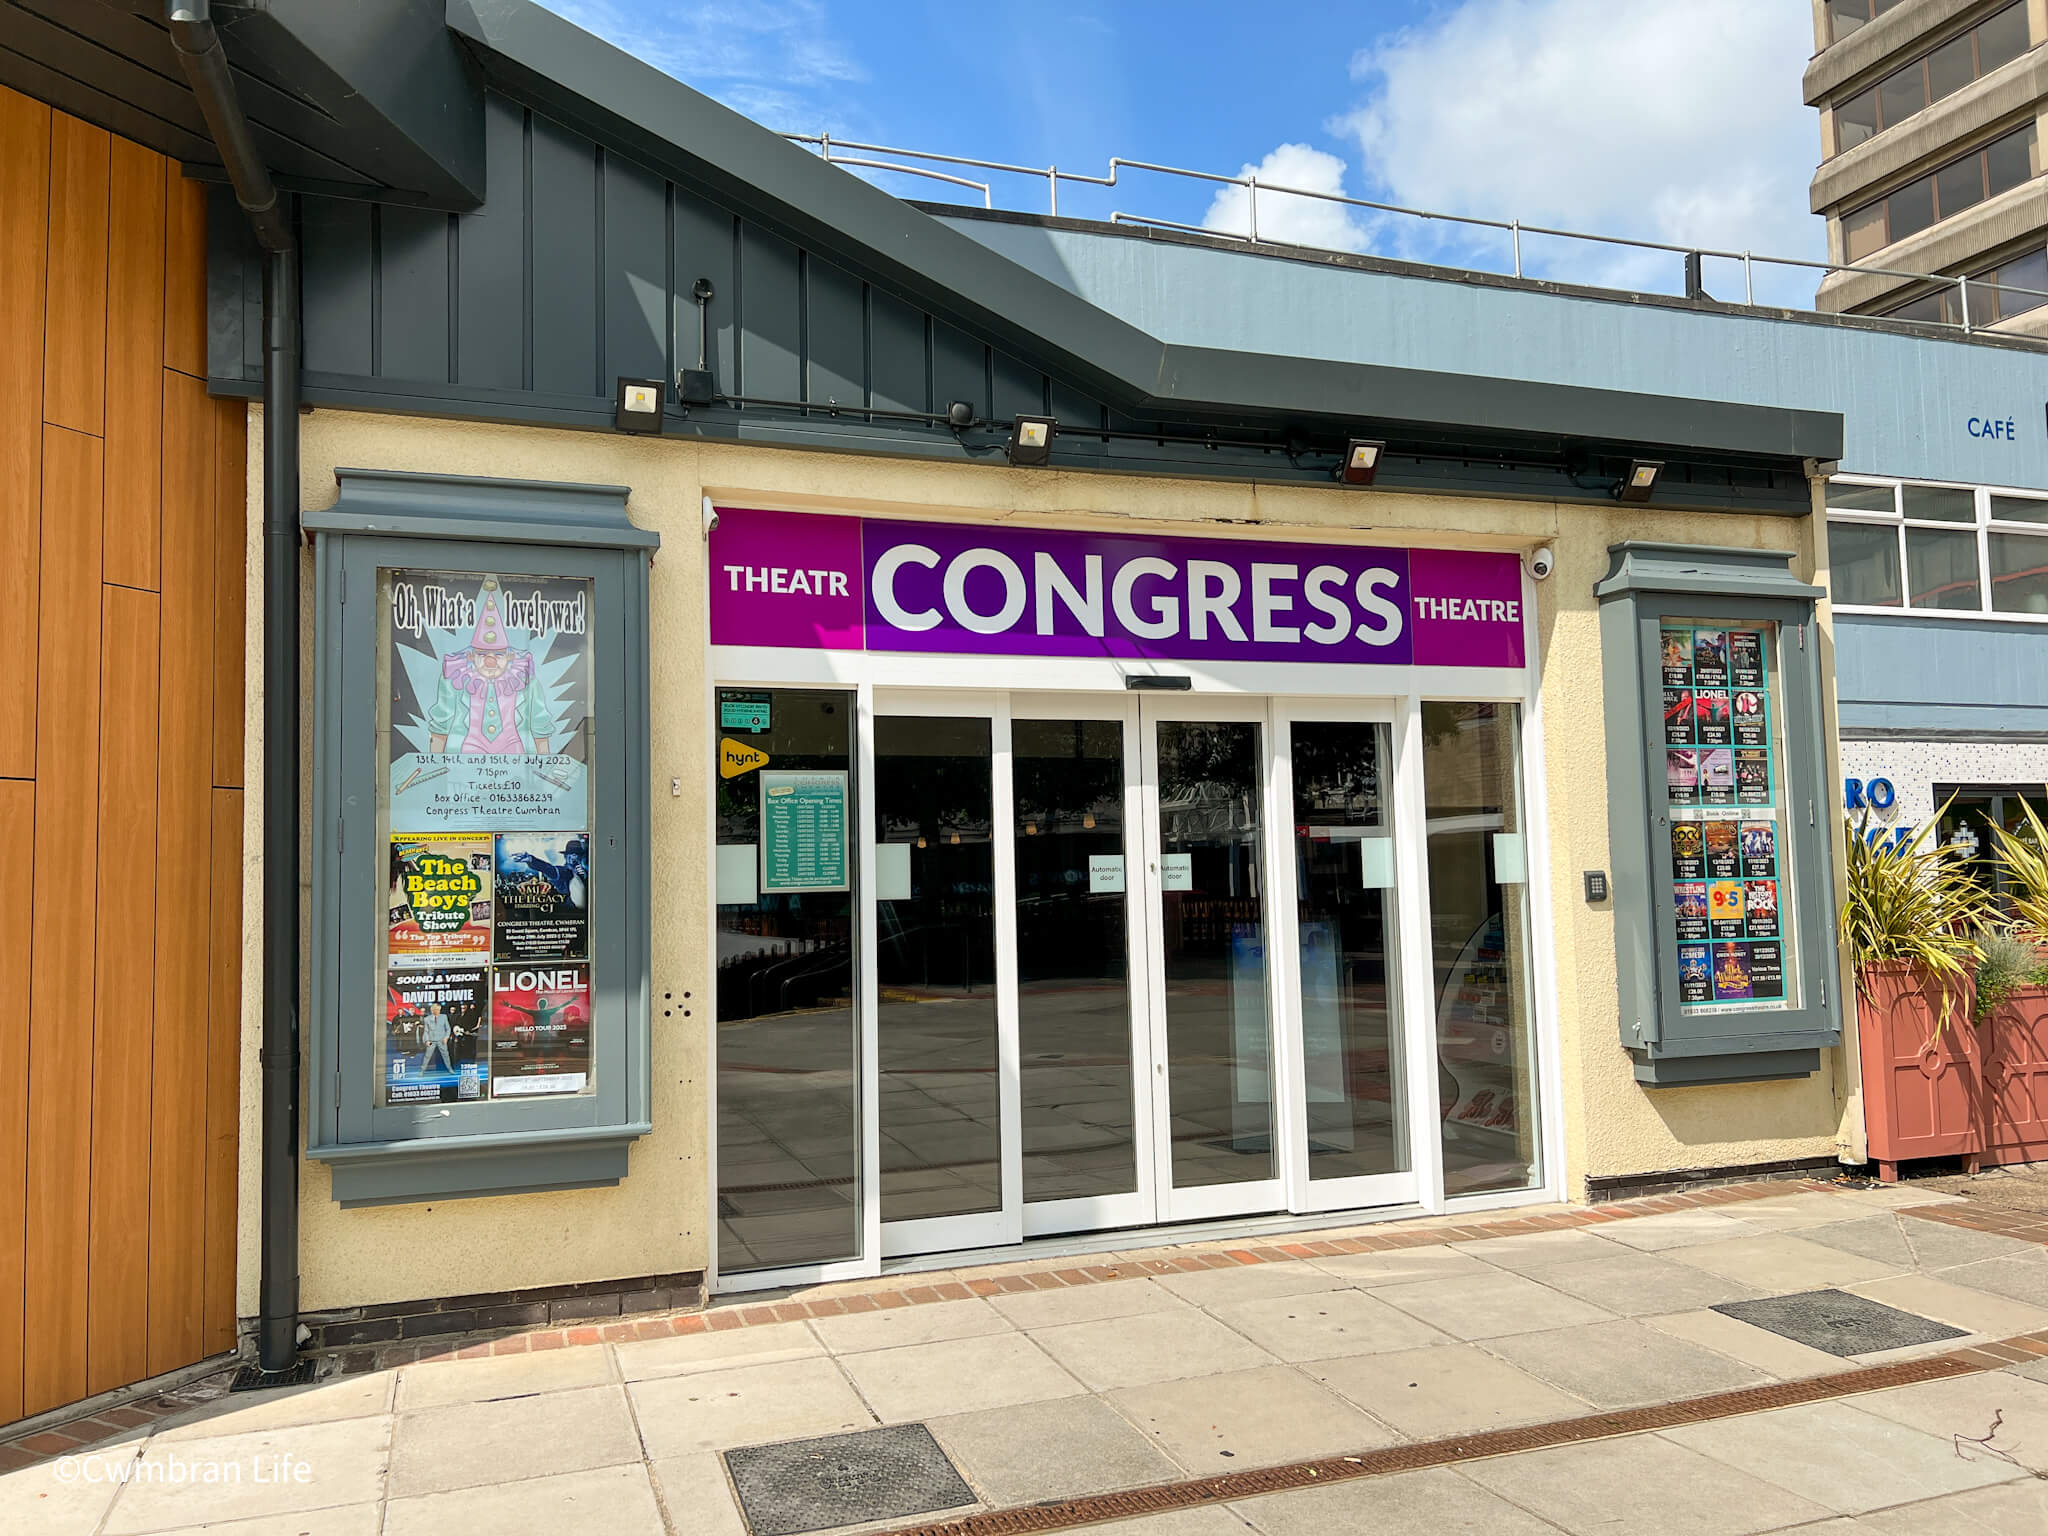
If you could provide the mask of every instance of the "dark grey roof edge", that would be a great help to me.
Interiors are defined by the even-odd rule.
[[[1269,260],[1440,282],[1459,286],[1515,291],[1632,307],[1669,310],[1711,318],[1735,318],[1869,332],[1978,347],[2035,352],[2048,351],[2048,337],[1979,329],[1965,333],[1958,327],[1863,314],[1794,309],[1712,298],[1695,299],[1647,291],[1607,288],[1350,252],[1331,251],[1194,231],[936,202],[908,199],[908,205],[943,221],[1008,224],[1104,238],[1183,246]]]
[[[601,140],[615,141],[812,244],[848,254],[912,298],[1065,373],[1119,407],[1219,415],[1255,410],[1316,419],[1367,417],[1384,421],[1487,426],[1493,430],[1777,458],[1839,458],[1843,433],[1839,413],[1793,410],[1253,353],[1171,346],[967,236],[526,0],[448,0],[448,25],[471,43],[487,73]],[[1480,422],[1467,420],[1473,399],[1486,401]]]

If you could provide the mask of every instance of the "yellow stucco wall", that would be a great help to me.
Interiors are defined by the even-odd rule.
[[[1562,1078],[1568,1189],[1581,1194],[1586,1176],[1832,1154],[1853,1069],[1830,1052],[1819,1075],[1791,1083],[1644,1092],[1617,1040],[1612,916],[1582,901],[1580,871],[1608,867],[1602,678],[1593,585],[1607,568],[1607,546],[1625,538],[1796,550],[1798,575],[1814,575],[1816,522],[1342,490],[966,466],[319,410],[303,419],[303,506],[333,503],[337,466],[627,484],[632,518],[664,539],[652,572],[653,1132],[632,1149],[629,1178],[615,1188],[342,1211],[331,1199],[325,1165],[303,1166],[302,1304],[309,1309],[699,1269],[707,1264],[706,1095],[711,988],[705,822],[711,736],[705,716],[703,495],[741,505],[1015,518],[1088,525],[1223,523],[1283,528],[1307,536],[1338,528],[1376,542],[1523,549],[1552,544],[1558,568],[1537,591],[1558,1001],[1553,1020]],[[250,412],[249,742],[240,1312],[256,1308],[259,1128],[261,732],[260,411]],[[306,696],[312,714],[311,558],[306,559]]]

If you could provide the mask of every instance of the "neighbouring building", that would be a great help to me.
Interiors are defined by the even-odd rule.
[[[1816,52],[1804,75],[1805,100],[1820,111],[1822,159],[1811,183],[1811,210],[1827,219],[1830,262],[1873,270],[1833,270],[1819,284],[1822,309],[2040,333],[2048,293],[2048,197],[2043,190],[2040,118],[2048,93],[2048,3],[2025,0],[1812,0]],[[1931,281],[1917,274],[1968,279],[1964,284]]]
[[[26,1164],[0,1162],[22,1246],[26,1413],[250,1339],[270,1369],[315,1350],[638,1310],[1056,1240],[1071,1250],[1201,1221],[1220,1233],[1567,1200],[1864,1159],[1850,985],[1834,940],[1844,724],[1891,708],[1870,646],[1900,614],[1836,614],[1846,564],[1858,607],[1884,607],[1876,522],[1912,570],[1927,486],[1966,487],[1982,560],[2048,486],[2043,344],[2023,336],[1564,286],[1156,229],[905,203],[522,0],[376,0],[179,8],[176,46],[151,9],[78,0],[59,30],[38,5],[0,7],[0,189],[47,187],[46,236],[0,244],[0,294],[48,272],[45,329],[5,328],[7,442],[94,434],[66,401],[103,370],[107,457],[138,356],[161,373],[162,523],[142,566],[131,501],[8,451],[42,595],[20,637],[40,684],[12,804],[42,897],[0,928],[26,990]],[[65,213],[77,141],[159,161],[168,254],[152,258]],[[157,662],[157,747],[205,727],[206,769],[154,757],[158,820],[201,792],[214,817],[203,849],[144,834],[122,645]],[[203,1252],[202,1332],[94,1365],[138,1272],[179,1298],[158,1238]],[[167,317],[157,353],[112,345],[155,259]],[[103,1186],[148,1214],[149,1262],[94,1222]],[[204,1211],[172,1172],[195,1102],[207,1105]],[[212,456],[207,537],[173,521],[199,440]],[[106,345],[59,343],[98,269]],[[83,1119],[66,1111],[112,1091],[181,1109]],[[1988,715],[2003,684],[1980,671],[1945,684]],[[127,1053],[144,990],[154,1045],[148,1076]],[[67,648],[85,611],[107,635],[89,665]],[[134,959],[138,889],[155,897],[150,957]],[[189,312],[203,210],[204,326]],[[209,987],[173,992],[203,952]]]

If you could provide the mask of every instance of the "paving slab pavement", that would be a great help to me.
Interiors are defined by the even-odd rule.
[[[897,1424],[925,1424],[985,1510],[1010,1509],[1403,1448],[1641,1408],[1778,1384],[1818,1400],[1756,1406],[1627,1433],[1159,1512],[1092,1528],[1147,1536],[1438,1531],[1736,1536],[1797,1529],[1815,1536],[2010,1535],[2048,1530],[2048,1343],[1970,1359],[1968,1374],[1840,1396],[1826,1381],[1873,1363],[1828,1355],[1708,1308],[1712,1304],[1832,1285],[1970,1331],[1970,1337],[1882,1357],[1944,1358],[1973,1344],[2048,1330],[2028,1283],[2048,1262],[2040,1246],[1900,1214],[1896,1191],[1830,1189],[1550,1230],[1346,1253],[1309,1232],[1255,1264],[1223,1259],[1227,1244],[1154,1249],[1068,1271],[1072,1282],[1003,1289],[1015,1265],[890,1280],[890,1306],[860,1311],[858,1287],[817,1288],[846,1309],[792,1320],[742,1301],[754,1323],[682,1335],[414,1363],[279,1393],[217,1399],[96,1449],[92,1478],[53,1460],[0,1476],[0,1535],[158,1536],[206,1529],[258,1536],[433,1536],[444,1531],[742,1536],[747,1530],[720,1452]],[[194,1481],[191,1467],[239,1468],[234,1483]],[[911,1529],[913,1516],[850,1530]]]

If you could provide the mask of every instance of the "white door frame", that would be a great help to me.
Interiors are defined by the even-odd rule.
[[[985,718],[990,722],[992,795],[991,836],[994,881],[993,904],[996,974],[999,1202],[994,1212],[879,1222],[881,1257],[1013,1244],[1022,1240],[1021,1137],[1017,1036],[1014,849],[1010,835],[1014,822],[1009,695],[1005,693],[881,688],[874,691],[873,717]],[[882,1172],[879,1156],[879,1048],[870,1075],[877,1102],[872,1134],[877,1156],[869,1166],[879,1215]],[[871,946],[867,971],[877,989],[876,1036],[879,1047],[878,969]],[[874,923],[878,903],[871,893],[865,904],[868,922]],[[865,850],[872,870],[875,824]],[[873,760],[871,722],[868,761]]]
[[[1424,1117],[1436,1098],[1427,1038],[1418,1041],[1411,995],[1416,989],[1404,938],[1408,928],[1427,921],[1427,891],[1412,885],[1402,856],[1420,835],[1419,761],[1411,766],[1400,726],[1400,704],[1395,700],[1275,698],[1273,733],[1276,756],[1273,802],[1284,814],[1287,882],[1276,882],[1275,951],[1281,994],[1288,1002],[1293,1072],[1285,1087],[1300,1133],[1289,1142],[1288,1179],[1289,1208],[1297,1213],[1421,1203],[1420,1147],[1434,1137],[1433,1125]],[[1390,973],[1390,1049],[1399,1053],[1397,1085],[1408,1156],[1405,1170],[1320,1180],[1311,1179],[1307,1142],[1307,1057],[1300,968],[1299,885],[1293,817],[1292,726],[1298,722],[1363,723],[1383,727],[1390,754],[1382,766],[1382,814],[1394,844],[1397,882],[1388,895],[1388,966]],[[1420,989],[1426,998],[1430,990],[1425,969]]]
[[[1138,870],[1140,849],[1157,849],[1156,782],[1144,765],[1157,751],[1145,722],[1163,718],[1254,719],[1265,728],[1265,888],[1280,893],[1267,912],[1269,1021],[1276,1086],[1275,1129],[1278,1178],[1173,1192],[1163,1093],[1153,1092],[1151,1116],[1139,1125],[1140,1194],[1114,1197],[1098,1212],[1022,1206],[1020,1159],[1006,1149],[1005,1213],[1021,1213],[989,1247],[1086,1226],[1147,1225],[1290,1209],[1306,1212],[1384,1204],[1365,1180],[1308,1181],[1292,1143],[1305,1133],[1305,1087],[1299,1051],[1294,907],[1291,775],[1280,762],[1288,721],[1311,718],[1392,719],[1398,960],[1408,1083],[1412,1204],[1429,1213],[1507,1207],[1563,1198],[1564,1102],[1557,1040],[1558,988],[1553,954],[1541,683],[1532,584],[1524,580],[1530,659],[1526,670],[1191,663],[1192,692],[1126,693],[1123,666],[1099,660],[934,657],[709,646],[701,707],[715,724],[718,688],[840,687],[855,695],[858,838],[855,912],[861,1124],[860,1255],[721,1277],[712,1235],[706,1277],[712,1291],[765,1289],[876,1275],[899,1241],[886,1242],[880,1217],[877,926],[869,873],[875,836],[873,724],[879,694],[885,713],[946,713],[945,703],[975,697],[993,724],[999,701],[1004,711],[996,822],[1013,829],[1008,717],[1121,718],[1126,721],[1127,921],[1144,945],[1131,949],[1134,1041],[1151,1054],[1136,1066],[1163,1066],[1164,1021],[1152,988],[1164,959],[1156,950],[1157,872]],[[1528,848],[1532,1031],[1544,1169],[1535,1187],[1444,1200],[1442,1182],[1435,1009],[1422,774],[1421,703],[1425,699],[1498,700],[1522,708],[1520,779]],[[1021,1141],[1017,1084],[1014,902],[1006,894],[997,906],[1004,1133]],[[717,1066],[715,1041],[706,1074],[706,1197],[715,1204],[717,1187]],[[1003,890],[1014,892],[1014,850],[998,835],[996,865]],[[706,904],[705,943],[716,963],[716,907]],[[716,818],[705,819],[704,863],[712,865]],[[1240,1204],[1230,1193],[1258,1189],[1264,1204]],[[706,727],[705,776],[710,779],[714,729]]]
[[[1145,966],[1146,940],[1156,900],[1146,881],[1136,876],[1148,849],[1141,778],[1141,743],[1137,699],[1130,694],[1017,692],[1011,695],[1012,719],[1111,721],[1122,729],[1125,886],[1125,945],[1133,1101],[1132,1122],[1135,1185],[1132,1191],[1113,1195],[1023,1202],[1023,1233],[1027,1237],[1149,1225],[1157,1220],[1155,1148],[1157,1128],[1153,1112],[1154,1080],[1150,1067],[1154,1031],[1150,988]]]
[[[1283,1086],[1295,1072],[1293,1031],[1282,1027],[1285,1012],[1274,965],[1276,888],[1292,857],[1274,816],[1274,733],[1270,698],[1150,691],[1140,693],[1145,867],[1140,873],[1152,914],[1146,925],[1145,974],[1151,990],[1153,1033],[1150,1061],[1154,1087],[1155,1167],[1159,1222],[1176,1222],[1280,1211],[1287,1207],[1285,1150],[1299,1131]],[[1265,1179],[1176,1189],[1172,1174],[1172,1114],[1164,972],[1164,943],[1159,858],[1161,844],[1157,724],[1178,721],[1255,723],[1261,732],[1259,768],[1262,935],[1266,950],[1265,980],[1273,1172]]]

